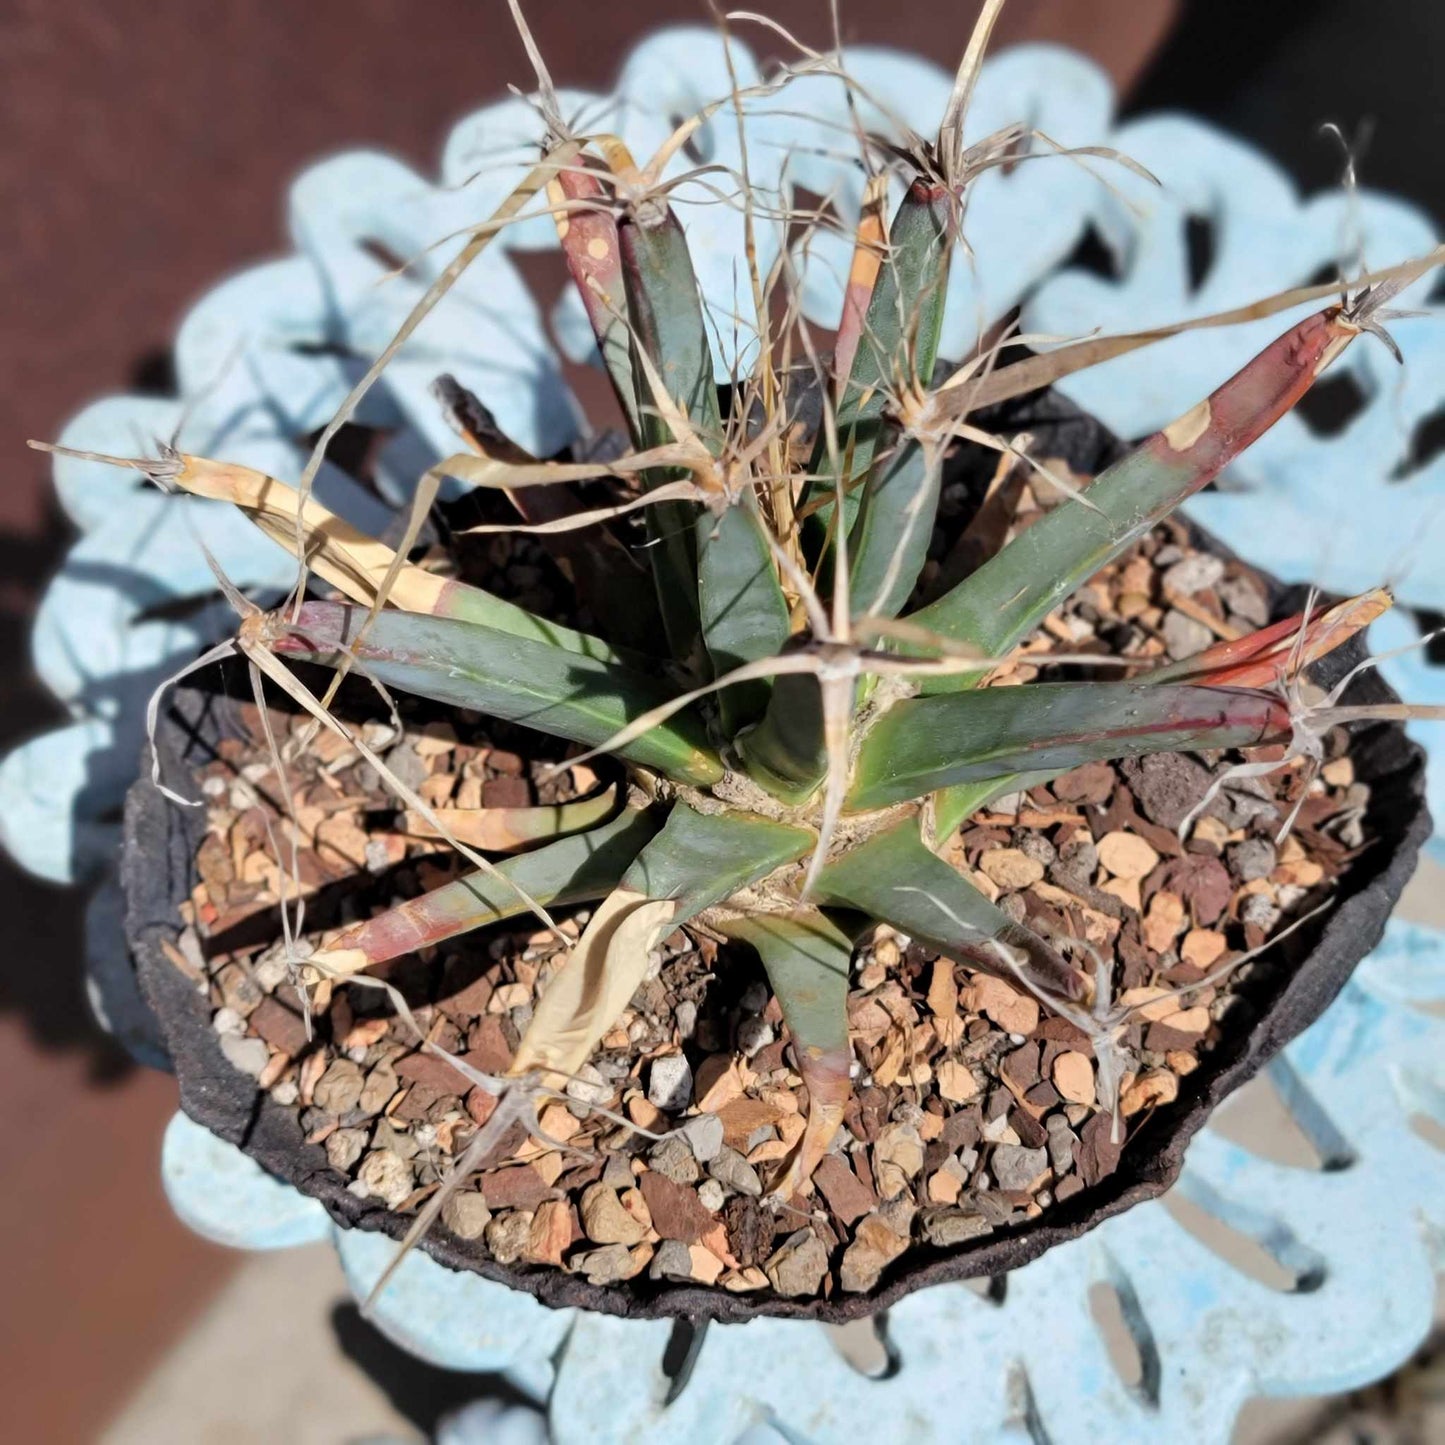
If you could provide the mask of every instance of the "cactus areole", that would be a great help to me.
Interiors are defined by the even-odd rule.
[[[361,1129],[338,1081],[305,1063],[315,1039],[272,1052],[219,1045],[203,998],[175,965],[177,904],[193,898],[202,822],[138,783],[126,815],[130,935],[148,995],[166,1026],[186,1110],[355,1225],[414,1234],[436,1259],[514,1282],[545,1300],[631,1314],[859,1316],[924,1283],[1006,1270],[1168,1185],[1208,1110],[1321,1011],[1380,933],[1426,829],[1419,757],[1397,724],[1404,711],[1367,671],[1334,692],[1387,594],[1274,607],[1274,627],[1243,637],[1201,585],[1138,559],[1172,525],[1181,566],[1212,551],[1170,515],[1289,410],[1422,264],[1397,270],[1296,324],[1172,424],[1131,450],[1039,388],[1041,363],[1067,373],[1070,347],[1015,361],[995,348],[945,368],[937,355],[949,270],[962,256],[972,178],[1020,156],[1020,127],[964,147],[961,122],[979,60],[972,46],[935,142],[867,148],[905,183],[892,215],[869,188],[831,362],[798,318],[800,247],[761,273],[753,240],[768,203],[731,175],[750,241],[737,266],[754,301],[749,367],[718,387],[707,316],[664,172],[692,129],[639,165],[615,137],[570,136],[560,114],[537,166],[431,290],[406,330],[444,300],[447,277],[523,209],[547,203],[630,435],[606,460],[532,458],[500,434],[483,404],[449,381],[438,392],[467,447],[431,468],[398,551],[344,526],[300,486],[221,461],[171,454],[145,467],[168,486],[232,502],[302,559],[312,590],[244,620],[235,646],[255,681],[313,714],[286,749],[328,738],[359,752],[416,836],[459,848],[470,871],[364,915],[284,937],[285,987],[317,1008],[378,982],[405,1018],[431,1001],[405,997],[406,961],[505,920],[554,951],[506,1015],[507,1064],[432,1024],[407,1046],[484,1097],[467,1118],[425,1121],[449,1165],[437,1178]],[[635,998],[676,937],[757,951],[774,1001],[732,1063],[743,1093],[770,1066],[756,1120],[714,1092],[734,1165],[693,1188],[718,1150],[663,1172],[665,1139],[708,1110],[660,1060],[698,1050],[681,1028],[648,1056],[655,1085],[642,1103],[593,1064],[637,1036]],[[432,718],[485,719],[548,738],[558,771],[596,769],[602,793],[465,808],[376,755],[319,668],[433,704]],[[1268,775],[1309,822],[1314,771],[1337,766],[1342,724],[1361,725],[1347,755],[1365,818],[1328,872],[1298,845],[1256,846],[1218,800]],[[524,1209],[482,1189],[494,1225],[468,1240],[446,1200],[523,1147],[524,1169],[588,1110],[611,1112],[602,1147],[633,1162],[574,1218],[560,1161]],[[523,536],[549,550],[576,599],[545,617],[467,560]],[[1166,825],[1130,811],[1113,765],[1148,770],[1163,756],[1204,780]],[[179,787],[217,726],[188,691],[157,733],[159,776]],[[1093,845],[1085,799],[1030,823],[1060,776],[1104,779],[1113,827]],[[441,475],[471,489],[445,508],[451,560],[412,548]],[[1074,629],[1076,594],[1107,573],[1093,616],[1110,634]],[[247,872],[287,895],[284,809],[276,815],[281,857]],[[980,1094],[969,1126],[918,1101],[939,1096]],[[335,1046],[373,1068],[367,1030]],[[1056,881],[1067,856],[1094,859],[1069,889]],[[909,946],[945,960],[934,989]],[[1028,839],[986,810],[1005,795]],[[866,1219],[837,1203],[840,1168]],[[1284,909],[1300,930],[1267,949]],[[367,1171],[346,1185],[353,1143]]]

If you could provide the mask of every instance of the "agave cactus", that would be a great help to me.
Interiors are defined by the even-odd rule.
[[[474,1162],[539,1093],[575,1078],[642,980],[651,946],[690,920],[757,949],[786,1017],[809,1102],[807,1128],[771,1190],[791,1198],[826,1151],[848,1101],[850,1056],[845,1007],[852,939],[877,922],[1022,984],[1096,1036],[1102,1062],[1122,1018],[1065,940],[1045,938],[1000,911],[939,854],[960,823],[991,800],[1086,762],[1162,751],[1286,744],[1288,756],[1318,757],[1325,729],[1368,713],[1307,692],[1302,672],[1389,605],[1382,592],[1306,614],[1171,666],[1102,680],[985,687],[990,674],[1070,593],[1203,486],[1295,404],[1316,378],[1435,257],[1363,280],[1352,295],[1294,325],[1221,386],[1086,487],[1043,516],[928,606],[910,610],[937,517],[944,455],[961,440],[1034,464],[1021,440],[991,436],[978,412],[1185,328],[1165,328],[1023,354],[991,344],[950,368],[938,356],[949,268],[965,264],[968,189],[980,175],[1039,153],[1040,139],[1018,125],[965,146],[962,125],[997,2],[987,5],[934,136],[885,151],[864,139],[865,158],[887,163],[868,187],[831,356],[801,320],[798,244],[760,269],[753,224],[768,202],[749,191],[740,147],[747,244],[737,263],[752,287],[750,364],[718,389],[706,311],[663,167],[720,103],[681,125],[644,165],[614,137],[573,131],[531,46],[550,136],[536,167],[444,271],[327,429],[297,487],[243,466],[179,453],[136,464],[165,486],[236,504],[341,600],[294,598],[268,614],[233,596],[245,616],[234,649],[372,760],[414,812],[475,863],[475,872],[305,948],[289,938],[300,986],[347,979],[413,950],[510,917],[593,900],[592,919],[543,993],[506,1079],[476,1079],[504,1100],[460,1163]],[[481,401],[444,382],[438,402],[468,446],[427,473],[406,539],[394,550],[326,512],[310,489],[328,444],[382,369],[469,263],[507,225],[549,214],[629,432],[630,447],[608,460],[536,460],[500,433]],[[300,660],[364,674],[379,685],[543,731],[613,760],[628,782],[609,803],[463,817],[432,812],[289,668]],[[520,520],[472,529],[529,531],[567,544],[570,571],[606,635],[587,634],[408,559],[440,478],[511,495]],[[1335,292],[1317,286],[1189,325],[1256,319]],[[647,545],[629,550],[616,527],[641,520]],[[888,175],[904,186],[890,215]]]

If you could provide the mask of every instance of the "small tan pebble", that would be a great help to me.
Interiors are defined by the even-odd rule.
[[[859,968],[856,977],[857,987],[870,991],[880,987],[887,979],[887,968],[875,958],[867,961]]]
[[[859,1222],[852,1242],[844,1254],[839,1273],[839,1282],[843,1290],[856,1293],[866,1292],[875,1286],[883,1270],[907,1248],[908,1239],[894,1231],[887,1222],[877,1215],[871,1215]]]
[[[1178,1010],[1177,997],[1161,986],[1150,985],[1128,989],[1118,997],[1118,1005],[1136,1012],[1141,1017],[1150,1021],[1159,1021]]]
[[[1006,1114],[1001,1114],[986,1122],[982,1131],[983,1140],[991,1143],[1016,1145],[1021,1142],[1019,1136],[1010,1125]]]
[[[1043,864],[1016,848],[993,848],[984,852],[978,864],[985,875],[1000,888],[1006,890],[1017,890],[1029,887],[1043,878],[1045,869]]]
[[[238,964],[231,964],[220,970],[215,979],[223,1003],[243,1017],[251,1015],[263,1002],[263,992],[252,975]],[[263,1032],[257,1026],[255,1032]]]
[[[695,1103],[701,1112],[717,1114],[727,1104],[741,1097],[746,1090],[737,1061],[722,1054],[709,1056],[699,1067],[694,1082]],[[634,1122],[644,1122],[634,1117]]]
[[[457,736],[450,723],[440,721],[427,724],[422,733],[410,739],[413,748],[420,757],[429,758],[450,752],[457,746]]]
[[[1183,903],[1179,896],[1166,890],[1161,890],[1152,898],[1142,925],[1143,941],[1156,952],[1163,952],[1170,948],[1185,922],[1185,912]]]
[[[955,1103],[966,1103],[979,1095],[980,1086],[970,1070],[957,1060],[946,1060],[938,1066],[937,1075],[939,1093],[945,1100]]]
[[[968,881],[975,887],[991,902],[996,902],[1000,895],[1000,890],[997,884],[982,871],[964,869],[964,874]]]
[[[565,1161],[558,1151],[548,1151],[541,1154],[532,1161],[532,1166],[548,1187],[553,1186],[565,1167]]]
[[[633,1187],[622,1191],[619,1197],[623,1207],[632,1218],[640,1225],[644,1232],[649,1231],[653,1228],[651,1213],[640,1189]]]
[[[917,1126],[921,1137],[926,1142],[932,1142],[941,1137],[944,1127],[944,1119],[939,1115],[925,1111]]]
[[[529,1243],[534,1214],[527,1210],[515,1210],[494,1217],[485,1228],[484,1235],[487,1246],[495,1260],[502,1264],[513,1264],[521,1258]]]
[[[1147,1106],[1166,1104],[1177,1098],[1179,1085],[1176,1075],[1168,1070],[1160,1069],[1147,1071],[1121,1091],[1121,1109],[1125,1116],[1131,1116]]]
[[[642,1128],[655,1132],[666,1127],[667,1122],[665,1114],[640,1093],[627,1100],[626,1111],[632,1122]]]
[[[936,1204],[952,1204],[956,1202],[962,1188],[962,1182],[951,1172],[941,1169],[934,1172],[929,1178],[927,1192],[929,1202]]]
[[[1209,1009],[1198,1005],[1191,1008],[1170,1013],[1158,1021],[1165,1027],[1185,1034],[1203,1033],[1208,1029],[1210,1022]]]
[[[1096,1098],[1094,1074],[1093,1069],[1087,1057],[1078,1052],[1070,1050],[1059,1054],[1054,1061],[1052,1072],[1052,1080],[1059,1093],[1066,1101],[1088,1105],[1094,1104]]]
[[[1191,1053],[1181,1050],[1171,1050],[1165,1054],[1165,1061],[1169,1068],[1176,1074],[1182,1076],[1192,1073],[1198,1066],[1198,1059]]]
[[[291,1059],[283,1053],[277,1053],[272,1055],[269,1061],[257,1077],[257,1086],[263,1090],[270,1090],[285,1073],[290,1066]]]
[[[1049,1167],[1048,1155],[1045,1148],[1028,1148],[1017,1145],[1000,1145],[994,1152],[988,1164],[999,1189],[1009,1193],[1030,1192],[1045,1176]]]
[[[1098,842],[1097,849],[1100,862],[1116,879],[1141,879],[1147,876],[1159,862],[1159,854],[1143,837],[1121,830],[1106,833]]]
[[[538,1122],[541,1132],[554,1139],[565,1142],[575,1136],[582,1125],[581,1121],[571,1114],[567,1106],[559,1101],[553,1101],[540,1111]]]
[[[1333,787],[1342,788],[1349,787],[1355,781],[1355,769],[1352,759],[1348,756],[1342,756],[1326,764],[1321,771],[1321,775],[1325,782]]]
[[[624,1245],[612,1244],[574,1256],[569,1262],[569,1268],[584,1275],[592,1285],[602,1286],[617,1283],[632,1277],[636,1272],[632,1252]]]
[[[364,1197],[376,1197],[394,1209],[409,1196],[415,1186],[412,1168],[392,1149],[373,1149],[362,1162],[352,1189]]]
[[[239,1072],[251,1078],[259,1080],[267,1070],[271,1056],[267,1045],[262,1039],[243,1037],[228,1032],[220,1037],[220,1047],[228,1062]]]
[[[992,975],[980,973],[974,976],[961,998],[964,1005],[971,1012],[984,1014],[1008,1032],[1027,1035],[1037,1028],[1040,1015],[1039,1005],[1036,1000],[1014,988],[1007,982]]]
[[[342,1041],[342,1049],[348,1052],[354,1049],[364,1050],[381,1041],[387,1034],[390,1022],[385,1016],[357,1021],[346,1033]]]
[[[365,868],[367,833],[359,825],[354,814],[338,813],[326,819],[317,828],[317,850],[324,860],[334,862],[339,860],[358,869]]]
[[[701,1244],[692,1244],[688,1249],[690,1264],[690,1278],[706,1285],[714,1285],[725,1268],[724,1262]]]
[[[1127,907],[1137,912],[1142,912],[1140,878],[1111,878],[1101,885],[1102,891],[1116,897]]]
[[[345,1115],[357,1106],[363,1089],[364,1077],[361,1068],[349,1059],[339,1058],[331,1062],[314,1086],[313,1099],[317,1106],[337,1116]]]
[[[314,1101],[314,1092],[316,1086],[328,1067],[328,1059],[324,1050],[318,1049],[303,1059],[298,1074],[299,1099],[303,1106],[310,1106]]]
[[[416,791],[424,802],[433,808],[443,808],[450,802],[456,780],[443,772],[424,779]]]
[[[765,1273],[777,1292],[788,1297],[816,1295],[828,1270],[827,1250],[811,1228],[793,1233],[766,1262]]]
[[[928,1007],[937,1020],[955,1017],[958,1011],[958,991],[953,962],[940,956],[933,964],[927,996]]]
[[[549,1200],[540,1204],[534,1213],[524,1254],[529,1261],[561,1267],[564,1252],[572,1243],[574,1218],[570,1204],[564,1200]]]
[[[1324,875],[1322,866],[1313,860],[1303,859],[1298,861],[1283,863],[1276,867],[1270,875],[1271,881],[1281,885],[1298,887],[1307,889],[1317,886],[1322,880]]]
[[[730,1250],[730,1241],[727,1229],[722,1221],[717,1221],[701,1235],[697,1242],[707,1249],[727,1266],[735,1266],[737,1262]]]
[[[1191,841],[1209,844],[1221,850],[1230,842],[1236,840],[1236,835],[1219,819],[1207,815],[1199,817],[1194,823],[1190,835]]]
[[[909,1186],[909,1182],[919,1174],[923,1166],[924,1153],[923,1140],[914,1125],[902,1123],[888,1125],[879,1135],[873,1148],[873,1169],[879,1193],[885,1199],[893,1198],[905,1192]]]
[[[357,1101],[357,1107],[368,1115],[380,1114],[386,1108],[398,1090],[398,1079],[392,1064],[384,1058],[368,1074]]]
[[[1119,617],[1127,621],[1140,615],[1150,607],[1149,597],[1144,593],[1133,591],[1120,593],[1115,604],[1115,610]]]
[[[1223,953],[1227,945],[1224,936],[1211,929],[1192,929],[1186,934],[1180,949],[1180,955],[1183,961],[1201,969],[1208,969]]]
[[[698,1198],[705,1208],[714,1213],[721,1209],[726,1200],[726,1191],[720,1182],[709,1177],[698,1185]]]
[[[769,1282],[765,1273],[758,1267],[753,1266],[729,1272],[720,1278],[719,1284],[730,1292],[739,1293],[765,1288]]]
[[[806,1128],[806,1120],[802,1114],[796,1111],[796,1101],[790,1098],[791,1110],[784,1113],[777,1123],[777,1127],[784,1143],[790,1146],[798,1142]]]
[[[746,1160],[750,1165],[755,1166],[784,1158],[791,1152],[791,1146],[779,1137],[778,1139],[764,1140],[747,1153]]]
[[[365,1150],[368,1138],[368,1130],[349,1128],[335,1130],[324,1142],[330,1167],[347,1174]]]
[[[876,940],[873,949],[874,958],[886,968],[893,968],[898,964],[901,955],[897,942],[890,936],[881,936]]]
[[[529,1004],[532,1000],[532,991],[526,984],[520,983],[500,984],[493,992],[488,1002],[487,1012],[494,1014],[510,1013],[513,1008]]]
[[[478,1191],[466,1191],[452,1194],[443,1206],[442,1221],[445,1227],[457,1237],[470,1240],[481,1237],[493,1216],[483,1197]]]

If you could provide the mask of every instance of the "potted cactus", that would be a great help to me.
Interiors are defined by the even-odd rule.
[[[1003,1270],[1166,1187],[1208,1110],[1318,1014],[1378,936],[1426,831],[1419,758],[1397,726],[1410,713],[1362,668],[1353,637],[1390,599],[1287,599],[1171,514],[1280,417],[1434,258],[1376,275],[1285,333],[1197,406],[1129,452],[1043,388],[1183,326],[1026,352],[1002,339],[953,364],[937,356],[949,267],[964,264],[969,185],[1030,153],[1023,125],[965,146],[962,126],[997,3],[987,5],[934,138],[864,155],[898,168],[903,191],[890,215],[885,172],[867,188],[836,336],[826,351],[800,318],[797,247],[760,269],[753,222],[766,205],[741,182],[752,362],[718,388],[708,318],[663,167],[722,103],[683,123],[643,165],[614,137],[576,133],[536,61],[548,139],[537,165],[441,275],[323,433],[297,487],[239,464],[170,451],[134,464],[163,487],[234,504],[302,564],[294,596],[264,612],[220,580],[242,617],[238,634],[186,671],[233,656],[250,677],[250,712],[192,688],[156,719],[154,775],[131,790],[125,863],[131,942],[192,1114],[354,1223],[559,1302],[630,1313],[859,1315],[927,1282]],[[466,445],[421,479],[404,533],[390,547],[333,516],[311,494],[319,463],[378,375],[472,259],[510,223],[550,214],[628,432],[623,447],[538,461],[500,432],[480,398],[441,378],[436,401]],[[1245,309],[1251,320],[1331,293],[1315,287]],[[438,505],[442,477],[470,490]],[[552,583],[550,615],[525,605]]]

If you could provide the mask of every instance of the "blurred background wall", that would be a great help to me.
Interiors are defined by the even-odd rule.
[[[284,248],[284,187],[301,166],[340,146],[376,145],[428,170],[451,123],[529,74],[500,0],[0,0],[0,269],[6,297],[0,335],[0,439],[6,464],[0,489],[0,751],[53,720],[56,706],[29,678],[25,637],[35,600],[70,538],[50,498],[47,464],[23,440],[55,436],[70,413],[105,392],[167,388],[169,336],[187,307],[220,276]],[[0,857],[0,1070],[6,1107],[0,1110],[0,1376],[6,1381],[7,1437],[34,1441],[90,1439],[236,1263],[172,1221],[155,1180],[161,1128],[175,1101],[168,1079],[131,1070],[90,1024],[79,979],[80,909],[74,896],[27,879]],[[1445,5],[1418,0],[1012,0],[998,42],[1048,38],[1080,48],[1109,70],[1127,109],[1182,108],[1215,120],[1284,161],[1308,190],[1335,183],[1340,155],[1316,134],[1320,121],[1335,120],[1351,135],[1372,123],[1362,178],[1441,212],[1445,175],[1433,161],[1434,64],[1445,51]],[[568,83],[605,90],[635,39],[661,23],[706,20],[696,0],[533,0],[526,9],[555,75]],[[842,0],[845,40],[899,45],[950,66],[963,49],[977,9],[973,0]],[[817,45],[829,39],[826,0],[775,0],[761,7]]]

